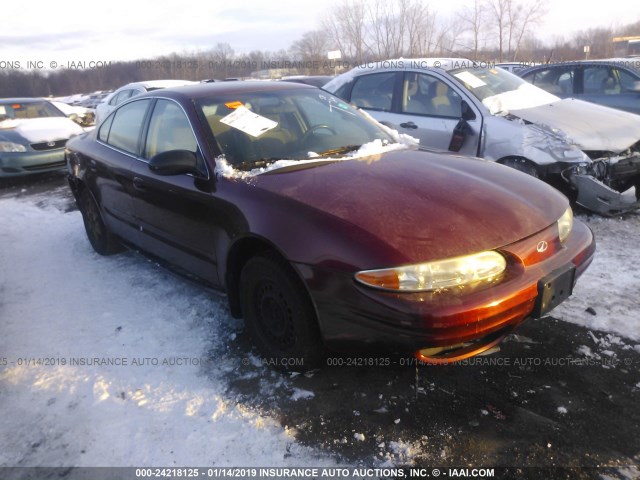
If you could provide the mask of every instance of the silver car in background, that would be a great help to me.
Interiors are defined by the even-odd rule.
[[[564,100],[532,85],[505,70],[463,59],[401,59],[365,64],[335,78],[322,88],[369,112],[378,121],[400,132],[417,138],[424,147],[457,152],[464,155],[482,157],[523,171],[554,185],[587,209],[609,215],[640,208],[640,116],[574,99]]]
[[[198,83],[193,81],[181,80],[151,80],[147,81],[133,82],[125,85],[119,88],[104,98],[104,100],[96,106],[96,113],[95,120],[97,125],[103,120],[120,104],[128,99],[147,92],[158,89],[176,87]]]

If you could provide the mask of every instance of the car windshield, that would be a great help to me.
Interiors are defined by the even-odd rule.
[[[516,110],[530,108],[559,101],[561,99],[547,92],[500,68],[476,68],[472,67],[452,70],[449,72],[459,81],[494,114],[505,114],[512,110]]]
[[[39,102],[7,102],[0,103],[0,121],[10,119],[28,119],[48,117],[64,117],[65,115],[59,110],[48,102],[41,101]]]
[[[326,92],[316,89],[293,89],[289,90],[267,91],[234,94],[223,98],[218,97],[202,99],[197,103],[202,116],[227,162],[236,169],[247,170],[257,167],[263,167],[280,159],[303,160],[340,157],[358,150],[362,145],[377,141],[382,145],[394,143],[394,139],[380,126],[343,101]]]

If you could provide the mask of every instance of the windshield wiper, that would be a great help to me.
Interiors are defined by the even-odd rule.
[[[343,154],[358,150],[363,145],[346,145],[348,146],[344,146],[337,148],[328,150],[323,152],[319,154],[320,157],[329,156],[337,154]]]
[[[279,160],[287,159],[280,157],[271,157],[267,158],[263,158],[256,160],[247,161],[232,165],[234,169],[247,171],[256,168],[261,168],[266,167],[275,162]]]

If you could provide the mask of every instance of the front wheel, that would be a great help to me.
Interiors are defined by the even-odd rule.
[[[265,363],[281,370],[307,370],[318,366],[323,356],[323,346],[315,312],[308,294],[290,266],[273,254],[255,256],[246,262],[241,274],[240,287],[243,315],[249,332],[263,357]]]
[[[94,250],[101,255],[109,255],[120,252],[123,248],[116,238],[108,229],[103,221],[97,204],[93,197],[86,187],[80,194],[78,200],[78,206],[83,218],[85,229],[89,240]]]
[[[537,166],[532,162],[526,159],[522,158],[508,158],[499,162],[504,165],[510,167],[527,174],[539,179],[541,178],[540,172]]]

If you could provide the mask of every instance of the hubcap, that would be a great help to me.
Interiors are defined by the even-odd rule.
[[[295,342],[295,337],[293,327],[293,315],[290,306],[284,293],[273,284],[264,282],[259,288],[257,292],[256,305],[261,329],[263,334],[268,338],[270,342],[278,346],[281,350],[285,350],[293,346]]]

